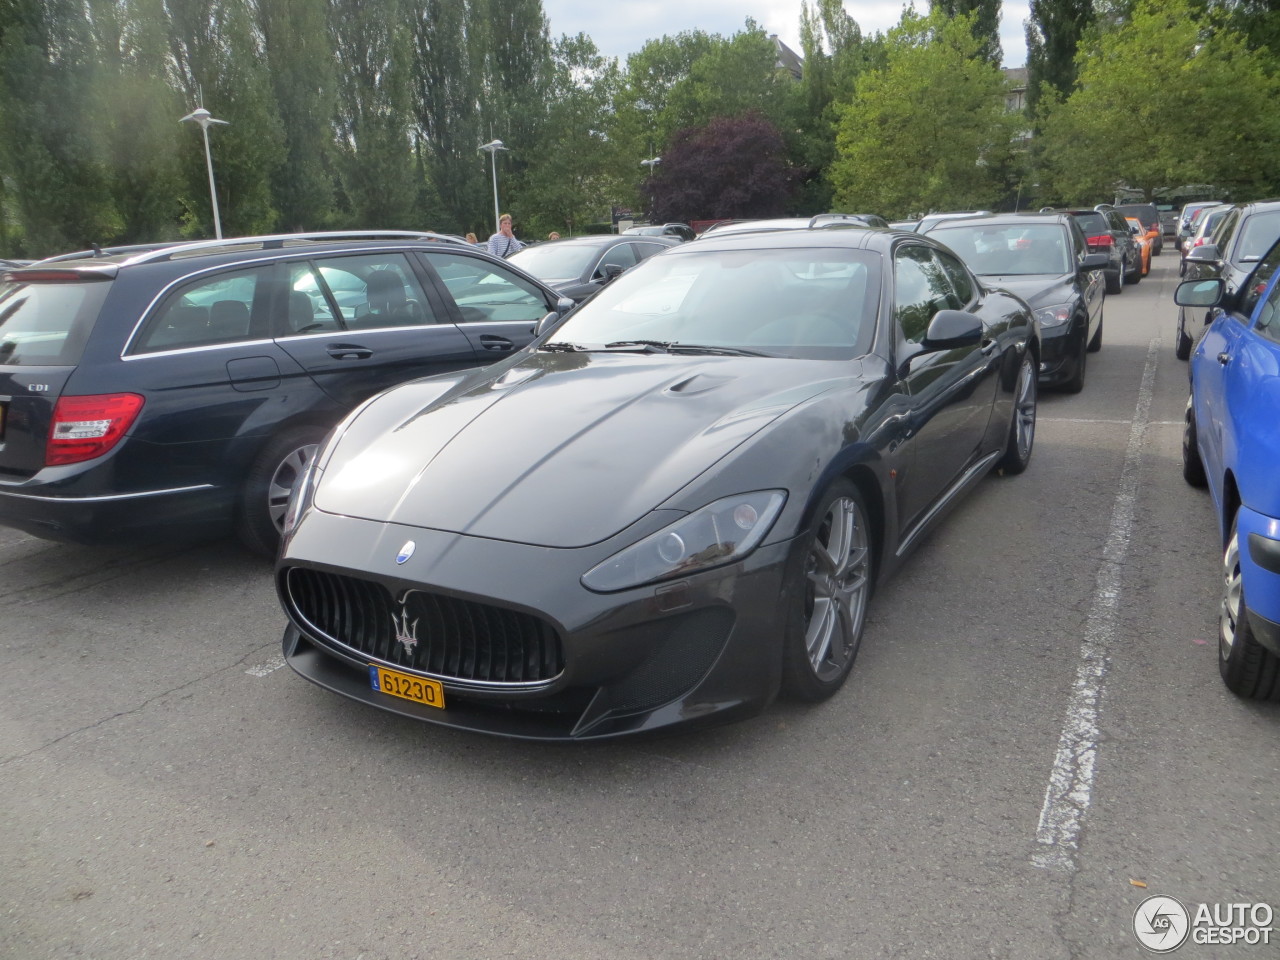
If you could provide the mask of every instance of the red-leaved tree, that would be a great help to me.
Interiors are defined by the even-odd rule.
[[[653,203],[651,218],[657,221],[687,221],[697,219],[778,217],[786,211],[792,179],[782,136],[774,125],[755,112],[736,117],[718,117],[704,127],[676,130],[644,190]]]

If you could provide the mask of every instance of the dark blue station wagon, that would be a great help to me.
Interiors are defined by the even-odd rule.
[[[573,305],[530,276],[472,246],[439,235],[383,233],[260,236],[59,258],[0,272],[0,523],[49,539],[88,543],[212,537],[233,532],[258,553],[274,553],[291,487],[332,425],[367,398],[404,380],[492,363],[529,343],[541,318]]]

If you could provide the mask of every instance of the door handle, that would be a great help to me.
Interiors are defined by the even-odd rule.
[[[998,346],[998,340],[993,338],[983,342],[980,347],[980,352],[985,355],[989,356],[995,351]]]
[[[1222,352],[1217,355],[1217,359],[1220,364],[1225,366],[1231,361],[1231,355],[1227,352]]]
[[[330,357],[340,360],[357,359],[369,359],[374,354],[371,349],[356,345],[344,344],[332,344],[327,347],[327,352]]]
[[[511,350],[514,346],[514,342],[504,337],[492,335],[481,335],[480,340],[482,347],[487,350],[496,351],[504,351]]]

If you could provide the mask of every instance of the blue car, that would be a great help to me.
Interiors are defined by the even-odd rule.
[[[1280,702],[1280,384],[1280,244],[1275,243],[1236,292],[1231,292],[1221,278],[1190,280],[1179,285],[1174,298],[1179,305],[1212,308],[1214,318],[1191,357],[1191,393],[1187,406],[1183,442],[1183,475],[1190,484],[1209,488],[1218,518],[1223,547],[1223,589],[1220,612],[1219,665],[1224,682],[1237,696]]]

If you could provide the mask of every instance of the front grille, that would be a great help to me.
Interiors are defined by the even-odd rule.
[[[319,635],[369,658],[435,676],[480,684],[520,685],[543,684],[556,678],[564,669],[563,648],[557,631],[538,617],[495,606],[413,589],[398,604],[385,586],[376,582],[294,566],[285,573],[286,594],[296,616]],[[405,643],[399,638],[412,636],[417,643]]]

